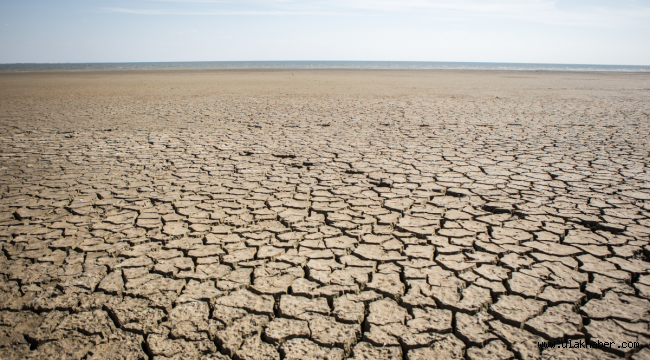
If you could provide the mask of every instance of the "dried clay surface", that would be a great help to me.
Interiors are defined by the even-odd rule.
[[[261,71],[141,72],[0,74],[0,359],[568,359],[650,358],[650,167],[650,75],[642,74],[419,71]],[[565,340],[615,342],[607,349],[540,349],[538,342]]]

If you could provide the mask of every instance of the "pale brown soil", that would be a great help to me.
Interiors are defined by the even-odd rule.
[[[650,74],[422,71],[200,71],[0,74],[0,358],[95,359],[425,359],[650,358],[650,135]],[[538,342],[567,340],[613,342],[607,349],[539,349]]]

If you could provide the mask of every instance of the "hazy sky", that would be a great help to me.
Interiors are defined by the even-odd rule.
[[[557,63],[650,65],[650,0],[380,0],[319,0],[303,1],[281,0],[129,0],[0,0],[0,63],[35,62],[113,62],[271,60],[377,60]]]

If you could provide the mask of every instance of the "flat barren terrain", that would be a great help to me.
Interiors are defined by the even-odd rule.
[[[650,74],[445,71],[200,71],[0,74],[0,359],[427,359],[575,359],[650,359]],[[570,340],[574,348],[543,348],[542,342]]]

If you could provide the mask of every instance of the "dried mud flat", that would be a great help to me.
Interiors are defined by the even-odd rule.
[[[37,74],[0,74],[0,358],[79,359],[425,359],[650,358],[650,262],[649,75],[634,74],[364,71],[200,72]],[[616,342],[608,349],[540,349],[537,342],[566,340]],[[626,342],[638,343],[640,348],[617,347]]]

